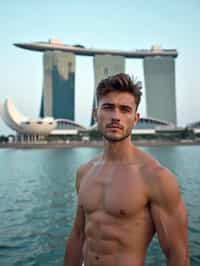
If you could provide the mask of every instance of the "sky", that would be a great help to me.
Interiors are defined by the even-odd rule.
[[[16,48],[12,43],[43,41],[56,38],[68,45],[81,44],[88,48],[129,50],[142,49],[150,49],[152,45],[158,44],[164,49],[177,49],[179,55],[176,61],[176,97],[178,126],[184,126],[192,122],[200,120],[200,6],[200,0],[171,0],[165,1],[153,0],[149,1],[143,0],[134,0],[86,1],[77,0],[69,1],[33,0],[25,1],[8,0],[1,1],[0,8],[0,48],[0,103],[4,102],[6,98],[11,97],[19,111],[28,117],[37,118],[39,114],[42,90],[43,76],[43,66],[42,53]],[[94,78],[92,57],[86,57],[76,56],[76,77],[75,81],[76,107],[75,114],[77,122],[87,126],[89,125],[94,85]],[[134,59],[127,59],[126,64],[126,73],[133,75],[144,84],[144,78],[142,60]],[[139,110],[142,116],[146,117],[145,93],[144,87],[142,103]],[[12,132],[0,120],[0,135]]]

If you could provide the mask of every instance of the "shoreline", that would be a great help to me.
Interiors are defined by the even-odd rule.
[[[61,149],[65,148],[94,147],[103,147],[103,141],[94,141],[88,142],[78,141],[74,141],[69,143],[62,142],[64,143],[58,143],[54,142],[50,143],[10,143],[0,144],[0,149]],[[169,146],[185,146],[185,145],[189,146],[200,145],[200,141],[196,142],[191,140],[183,141],[155,141],[149,141],[139,140],[137,141],[133,141],[134,145],[143,147],[148,147]]]

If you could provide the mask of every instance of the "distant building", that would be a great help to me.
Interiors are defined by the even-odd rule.
[[[154,131],[160,129],[173,129],[175,128],[173,124],[168,122],[155,119],[149,118],[145,118],[141,117],[136,125],[136,126],[133,127],[132,131],[135,132],[142,130],[147,131],[147,133],[149,129]],[[97,130],[98,128],[97,123],[94,124],[94,125],[90,127],[90,130]]]
[[[75,56],[73,53],[58,51],[45,51],[43,57],[43,66],[44,72],[43,87],[43,91],[41,104],[40,115],[42,117],[50,116],[54,118],[62,118],[71,120],[75,120]]]
[[[154,57],[145,57],[143,62],[144,68],[144,74],[146,93],[146,101],[147,117],[152,117],[161,120],[167,121],[172,123],[176,125],[177,122],[176,111],[175,74],[175,61],[173,57],[168,57],[156,56]]]
[[[96,55],[93,57],[94,61],[94,70],[95,84],[95,88],[96,88],[99,82],[103,79],[109,76],[111,76],[120,73],[124,73],[125,71],[125,59],[123,56],[105,55]]]
[[[200,136],[200,121],[195,121],[197,122],[189,123],[187,126],[186,124],[186,128],[191,129],[192,129],[195,134],[199,134]]]
[[[188,128],[199,128],[200,130],[200,121],[195,121],[197,122],[190,123],[185,126]]]
[[[86,142],[90,140],[90,136],[93,140],[102,139],[101,133],[97,131],[97,123],[88,129],[81,125],[71,120],[67,119],[55,119],[52,117],[48,117],[36,119],[29,118],[21,114],[16,108],[12,100],[11,99],[7,99],[4,104],[0,104],[0,115],[8,127],[12,129],[16,132],[16,136],[12,135],[9,140],[10,142],[15,143],[21,143],[26,144],[54,142],[59,143],[63,143],[64,142],[69,143],[74,140],[79,140],[81,139]],[[183,138],[187,132],[187,136],[194,137],[194,134],[199,137],[200,135],[200,129],[195,127],[200,127],[198,122],[194,124],[191,124],[193,130],[187,131],[183,128],[177,128],[171,123],[164,121],[154,119],[150,118],[141,118],[136,126],[132,129],[132,133],[135,138],[140,138],[143,136],[150,138],[161,137],[170,138]]]
[[[148,118],[144,118],[142,116],[134,128],[135,129],[152,129],[167,128],[174,129],[174,125],[171,123],[165,121],[157,120],[159,119]]]
[[[93,109],[96,105],[95,101],[95,97],[96,89],[98,84],[101,80],[107,78],[105,77],[111,76],[116,74],[125,72],[125,59],[123,56],[105,55],[96,55],[93,57],[94,67],[94,75],[95,85],[94,92],[93,105]],[[94,123],[94,121],[92,115],[91,116],[91,125],[95,124]]]
[[[43,90],[40,113],[40,117],[50,116],[56,118],[75,120],[75,55],[88,56],[93,56],[94,62],[95,90],[100,80],[108,76],[116,74],[121,72],[125,72],[125,58],[131,58],[143,60],[145,86],[146,88],[146,102],[147,116],[160,120],[167,121],[176,125],[177,120],[176,113],[175,71],[175,58],[179,55],[175,49],[161,49],[159,45],[155,45],[150,49],[133,50],[127,51],[117,50],[99,49],[87,48],[80,44],[72,45],[68,45],[64,44],[57,39],[53,39],[48,42],[20,43],[14,44],[18,47],[44,53],[44,75]],[[93,107],[95,107],[95,99],[93,96]],[[91,118],[91,125],[94,122]]]
[[[77,135],[80,130],[86,130],[86,128],[79,124],[72,121],[68,119],[55,119],[52,117],[46,117],[38,119],[32,119],[25,116],[18,111],[15,106],[12,100],[9,97],[4,104],[0,104],[0,115],[8,127],[9,127],[16,132],[16,137],[14,137],[16,142],[21,142],[25,143],[26,142],[35,143],[44,139],[45,136],[66,136]]]

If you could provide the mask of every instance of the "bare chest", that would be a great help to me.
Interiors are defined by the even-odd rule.
[[[142,181],[141,174],[139,170],[132,167],[112,167],[110,168],[103,168],[97,171],[94,170],[90,172],[90,174],[84,178],[81,184],[79,194],[79,204],[83,206],[84,210],[87,214],[101,210],[113,216],[119,216],[123,215],[129,216],[136,215],[147,203],[144,185]]]

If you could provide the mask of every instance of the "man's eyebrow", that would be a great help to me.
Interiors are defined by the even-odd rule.
[[[127,109],[131,111],[133,110],[133,107],[129,105],[124,104],[120,104],[122,105],[119,105],[119,108]],[[110,106],[111,107],[116,106],[114,105],[116,104],[107,102],[106,104],[106,102],[102,104],[102,107],[106,106]]]
[[[110,105],[108,106],[114,106],[114,104],[112,103],[103,103],[102,106]]]
[[[122,108],[126,108],[132,110],[133,109],[132,106],[123,104],[119,106]]]

